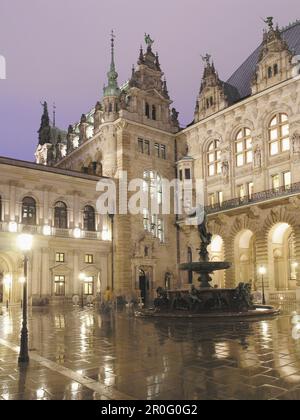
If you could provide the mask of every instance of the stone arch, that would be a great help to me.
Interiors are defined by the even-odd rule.
[[[295,237],[293,229],[290,224],[283,222],[278,222],[272,226],[268,233],[268,266],[271,289],[274,289],[279,291],[296,289],[296,274],[293,265],[295,258]]]
[[[255,127],[254,123],[251,120],[247,119],[243,119],[238,123],[236,124],[232,124],[228,132],[228,136],[229,142],[232,142],[235,138],[239,131],[244,128],[249,128],[254,135]]]
[[[217,262],[225,261],[224,260],[224,242],[223,238],[219,235],[214,234],[212,238],[211,244],[209,245],[208,250],[210,257],[210,261]],[[220,288],[224,288],[225,286],[225,272],[223,269],[222,271],[218,271],[214,273],[211,277],[212,277],[212,286],[217,285],[219,289]]]
[[[294,114],[294,112],[292,108],[286,104],[284,103],[280,103],[282,104],[277,104],[270,112],[270,108],[269,108],[264,112],[262,114],[258,121],[258,125],[263,128],[263,130],[264,134],[267,130],[272,117],[278,113],[286,113],[288,116],[290,122],[291,118]]]
[[[283,206],[271,210],[265,221],[263,231],[265,236],[264,240],[267,251],[267,257],[265,263],[268,269],[269,286],[271,290],[291,290],[296,288],[297,279],[296,266],[294,266],[299,249],[297,235],[298,237],[298,229],[296,221],[292,215]],[[288,249],[290,245],[292,249]]]
[[[234,257],[235,275],[235,279],[236,285],[241,282],[250,283],[255,290],[256,268],[256,256],[255,239],[255,235],[253,231],[249,229],[242,229],[236,236],[234,242]]]

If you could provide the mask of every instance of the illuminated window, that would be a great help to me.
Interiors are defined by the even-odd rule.
[[[54,292],[55,296],[65,296],[65,276],[60,275],[56,275],[55,277],[54,275]]]
[[[275,174],[277,175],[272,176],[272,188],[274,191],[278,191],[280,188],[280,176],[279,174]]]
[[[143,190],[149,194],[149,203],[155,206],[159,212],[162,204],[162,181],[161,176],[156,172],[151,170],[149,171],[144,171],[144,175],[143,177],[144,181],[144,185]],[[158,218],[157,214],[150,214],[149,209],[143,209],[143,221],[144,229],[152,234],[154,237],[159,238],[162,243],[164,240],[164,225],[163,220]]]
[[[223,195],[223,191],[219,191],[218,193],[217,191],[218,204],[221,205],[222,205],[224,200],[223,197],[224,197]]]
[[[212,207],[214,207],[216,203],[215,196],[215,195],[216,194],[212,193],[210,194],[209,195],[209,205]]]
[[[238,133],[235,140],[236,167],[240,167],[253,162],[253,157],[252,140],[251,133],[250,129],[246,128],[242,128]]]
[[[269,126],[269,132],[270,156],[274,156],[280,153],[287,152],[290,150],[289,124],[288,119],[288,115],[280,113],[275,116],[272,119]]]
[[[83,294],[86,295],[93,295],[94,293],[94,277],[86,277],[84,282],[83,285]]]
[[[253,182],[249,182],[247,185],[247,190],[248,196],[250,200],[253,198],[254,190],[254,184]]]
[[[88,264],[93,264],[94,262],[94,256],[91,254],[86,254],[85,257],[85,263]]]
[[[65,261],[65,254],[63,253],[56,253],[56,262],[59,263],[64,263]]]
[[[207,156],[208,162],[208,172],[209,176],[213,176],[221,174],[222,169],[221,164],[221,157],[220,142],[219,140],[215,140],[210,143],[208,150]]]
[[[291,189],[292,180],[291,177],[291,172],[285,172],[284,174],[283,172],[283,176],[284,188],[287,190]]]
[[[240,185],[236,188],[238,188],[238,192],[240,201],[244,201],[246,194],[245,187],[244,185]]]

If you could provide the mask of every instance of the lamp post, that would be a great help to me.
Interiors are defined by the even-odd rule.
[[[265,305],[266,305],[265,293],[264,280],[264,276],[265,276],[267,272],[266,267],[262,266],[259,269],[259,274],[261,275],[262,283],[262,304]]]
[[[23,252],[24,258],[24,271],[23,294],[23,298],[22,327],[21,334],[20,351],[18,361],[19,364],[25,363],[29,363],[28,340],[27,315],[27,297],[28,275],[28,267],[29,253],[32,248],[33,237],[29,234],[22,234],[17,237],[17,247]]]
[[[110,213],[109,216],[109,217],[111,221],[111,228],[112,246],[112,268],[111,266],[112,274],[112,285],[111,283],[112,289],[112,293],[114,290],[114,215],[115,217],[114,213]]]
[[[79,275],[79,279],[81,282],[81,308],[84,308],[84,295],[83,291],[84,293],[83,287],[84,289],[84,282],[86,278],[85,274],[84,273],[80,273]]]

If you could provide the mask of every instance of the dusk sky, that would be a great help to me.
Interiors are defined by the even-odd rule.
[[[33,161],[42,109],[39,102],[47,100],[51,111],[54,100],[57,107],[57,126],[66,129],[68,125],[80,119],[81,114],[90,110],[101,97],[110,59],[109,41],[111,28],[116,32],[116,61],[120,85],[130,77],[132,64],[136,64],[141,42],[144,46],[144,33],[148,32],[155,41],[153,49],[159,53],[161,65],[166,76],[170,95],[180,115],[181,124],[185,125],[193,119],[193,112],[203,70],[201,56],[208,52],[212,55],[221,79],[226,80],[262,41],[262,32],[265,25],[261,18],[272,15],[281,27],[300,18],[299,0],[265,0],[261,1],[237,0],[95,0],[0,0],[0,55],[5,56],[7,67],[7,80],[0,80],[0,155]]]

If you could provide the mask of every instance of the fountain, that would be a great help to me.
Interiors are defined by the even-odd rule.
[[[213,288],[210,284],[212,280],[211,275],[216,271],[229,269],[232,264],[228,262],[211,262],[209,256],[208,247],[211,243],[212,235],[207,228],[207,216],[204,211],[203,222],[198,225],[198,230],[201,241],[199,252],[199,261],[181,264],[179,268],[183,271],[196,272],[199,276],[200,288],[191,285],[190,290],[166,290],[160,287],[157,290],[157,297],[154,301],[154,308],[147,309],[137,312],[137,316],[150,317],[168,317],[211,318],[217,318],[221,319],[228,318],[249,318],[253,319],[260,318],[264,316],[277,315],[280,311],[272,306],[264,305],[254,305],[250,284],[240,283],[237,288],[225,289]]]

